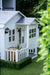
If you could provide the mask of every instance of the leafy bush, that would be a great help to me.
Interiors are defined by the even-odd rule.
[[[14,62],[2,60],[0,60],[1,65],[0,63],[1,68],[2,67],[11,68],[16,69],[20,69],[32,62],[32,61],[31,57],[28,57],[18,62]]]
[[[40,22],[43,27],[41,31],[42,33],[42,34],[39,39],[40,47],[41,50],[39,52],[40,56],[41,56],[39,60],[44,60],[44,62],[43,66],[44,64],[43,69],[43,74],[41,75],[50,75],[50,0],[48,0],[48,4],[47,9],[46,11],[42,11],[41,13],[42,17],[40,18]]]

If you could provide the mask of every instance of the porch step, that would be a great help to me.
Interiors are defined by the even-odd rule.
[[[33,58],[32,59],[36,58],[38,55],[33,53],[29,53],[29,56]]]

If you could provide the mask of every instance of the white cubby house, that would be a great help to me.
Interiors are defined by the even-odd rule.
[[[39,31],[38,24],[39,26],[39,20],[38,22],[37,18],[33,17],[35,18],[30,17],[26,17],[24,14],[19,11],[15,11],[16,9],[16,2],[15,1],[17,0],[0,0],[0,59],[14,61],[18,62],[18,61],[23,59],[29,56],[31,56],[33,58],[37,57],[37,51],[38,45]]]

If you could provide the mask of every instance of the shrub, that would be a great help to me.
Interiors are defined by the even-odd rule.
[[[42,16],[40,19],[40,22],[43,27],[41,31],[42,33],[42,34],[39,39],[40,47],[39,45],[40,49],[39,53],[41,57],[37,60],[43,60],[44,61],[43,64],[44,65],[43,68],[43,74],[41,75],[50,75],[50,0],[48,0],[47,10],[45,11],[40,12]]]
[[[32,61],[31,57],[27,57],[22,60],[18,62],[14,62],[10,61],[0,60],[0,62],[1,64],[0,63],[1,67],[3,67],[16,69],[20,69],[24,67],[30,63],[32,62]]]

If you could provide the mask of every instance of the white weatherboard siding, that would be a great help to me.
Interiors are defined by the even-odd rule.
[[[5,34],[5,44],[6,48],[12,47],[16,47],[19,42],[19,38],[18,35],[19,35],[17,31],[16,23],[21,17],[21,15],[17,15],[15,16],[8,22],[7,23],[5,26],[6,29],[7,27],[11,30],[15,29],[15,41],[13,41],[9,42],[9,33],[7,34]]]
[[[38,25],[31,25],[30,24],[29,29],[33,29],[36,28],[36,37],[30,38],[29,39],[29,47],[30,49],[34,49],[34,48],[38,47],[38,40],[37,40],[39,36],[39,34]]]
[[[27,37],[26,34],[27,36],[27,29],[26,31],[27,26],[22,25],[18,26],[20,25],[16,25],[16,28],[19,28],[21,28],[21,42],[20,46],[23,48],[26,48],[27,46],[27,39],[26,41]],[[22,43],[22,30],[24,27],[24,43]],[[16,30],[16,34],[17,32],[16,37],[18,41],[18,45],[19,43],[19,31],[18,33],[17,29]],[[17,37],[17,35],[18,35],[18,36]]]
[[[0,49],[1,55],[1,59],[5,59],[5,45],[4,47],[5,43],[4,40],[5,42],[4,35],[5,37],[4,33],[4,29],[0,29]]]

